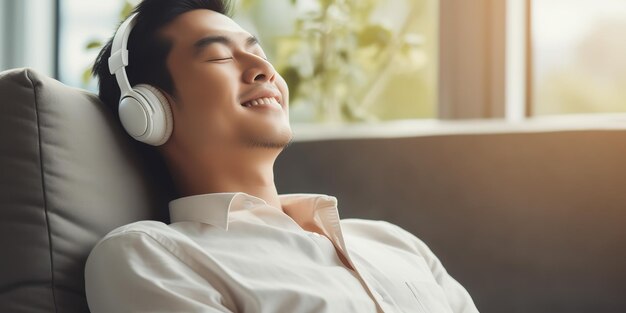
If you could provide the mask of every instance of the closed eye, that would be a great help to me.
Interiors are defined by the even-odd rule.
[[[232,57],[226,57],[228,58],[225,58],[211,59],[206,62],[220,61],[223,61],[233,59]]]

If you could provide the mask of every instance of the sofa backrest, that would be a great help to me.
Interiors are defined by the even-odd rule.
[[[29,68],[23,68],[0,72],[0,252],[0,312],[59,313],[88,312],[84,291],[84,262],[93,245],[105,234],[117,226],[144,219],[167,220],[167,204],[173,190],[165,169],[156,155],[124,134],[112,110],[105,107],[93,93],[64,85]]]
[[[426,242],[449,270],[468,290],[482,313],[519,312],[545,313],[626,312],[626,161],[626,122],[622,130],[604,130],[528,131],[522,126],[520,130],[484,133],[421,135],[392,138],[317,140],[294,143],[280,155],[275,166],[275,177],[280,193],[311,192],[330,194],[337,197],[341,218],[355,217],[386,220],[404,227]]]

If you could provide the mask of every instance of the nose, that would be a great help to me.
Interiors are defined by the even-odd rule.
[[[248,58],[250,59],[249,64],[245,70],[243,76],[243,81],[250,84],[255,83],[273,82],[276,78],[276,71],[270,62],[256,55],[250,55]]]

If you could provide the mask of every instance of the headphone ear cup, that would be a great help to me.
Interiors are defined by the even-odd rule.
[[[164,94],[154,86],[146,84],[139,84],[133,87],[133,91],[141,95],[145,100],[142,104],[146,106],[146,111],[150,112],[147,117],[148,123],[148,128],[146,134],[136,139],[148,144],[156,146],[164,144],[170,138],[173,128],[173,121],[170,104]]]
[[[133,95],[128,95],[121,98],[118,107],[118,112],[120,120],[126,132],[134,139],[139,140],[148,132],[149,127],[148,120],[149,112],[142,102],[143,99]]]

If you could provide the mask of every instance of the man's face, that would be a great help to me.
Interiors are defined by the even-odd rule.
[[[289,123],[289,98],[287,85],[284,80],[267,60],[262,49],[252,36],[227,16],[208,10],[193,10],[180,15],[162,30],[162,34],[173,42],[171,51],[167,59],[167,65],[174,82],[176,100],[172,105],[174,124],[172,137],[180,149],[187,153],[207,149],[214,152],[239,147],[283,148],[293,138]],[[250,100],[258,104],[250,106]]]

